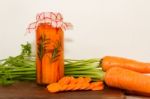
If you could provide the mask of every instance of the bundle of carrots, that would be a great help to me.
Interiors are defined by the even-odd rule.
[[[123,89],[134,92],[138,93],[144,95],[142,94],[150,96],[150,76],[144,75],[144,73],[150,73],[150,63],[146,63],[137,61],[135,60],[124,58],[112,56],[104,56],[100,61],[100,66],[98,66],[102,68],[102,70],[98,68],[95,72],[96,72],[97,75],[98,70],[100,74],[99,74],[96,76],[101,75],[98,77],[100,77],[99,79],[105,82],[107,86]],[[72,66],[73,68],[75,67],[76,67],[76,69],[76,70],[69,71],[72,69],[68,69],[67,72],[71,72],[67,75],[79,77],[83,75],[86,77],[85,73],[86,69],[83,70],[85,71],[79,70],[77,72],[77,68],[80,68],[84,66],[80,65],[82,66],[77,65],[77,67],[75,66]],[[88,75],[90,73],[89,71]],[[91,77],[93,76],[91,75],[90,75]],[[82,62],[81,60],[80,62]],[[88,68],[87,70],[89,70]]]
[[[145,75],[142,73],[150,73],[150,63],[145,63],[129,59],[117,57],[111,56],[107,56],[102,59],[100,64],[105,72],[104,80],[107,85],[109,86],[118,88],[123,89],[134,92],[144,95],[146,95],[150,96],[150,76]]]
[[[62,91],[68,91],[83,90],[103,90],[104,86],[102,81],[96,82],[91,82],[91,78],[87,77],[83,77],[75,78],[71,76],[69,76],[71,77],[68,76],[64,77],[57,82],[58,83],[53,83],[47,86],[48,91],[52,93],[54,93]]]

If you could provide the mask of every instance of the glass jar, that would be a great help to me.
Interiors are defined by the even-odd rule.
[[[36,73],[37,83],[43,85],[52,83],[56,82],[61,78],[64,76],[64,32],[62,31],[73,28],[72,27],[72,24],[70,23],[63,22],[63,18],[61,14],[60,13],[46,12],[42,12],[36,15],[36,21],[30,24],[29,25],[27,29],[30,33],[32,29],[33,30],[36,32]]]
[[[64,33],[61,28],[54,28],[50,25],[47,23],[42,23],[40,24],[39,24],[36,30],[36,64],[37,82],[39,84],[48,84],[56,82],[62,77],[64,76]]]

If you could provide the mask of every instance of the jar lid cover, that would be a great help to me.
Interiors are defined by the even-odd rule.
[[[38,26],[40,23],[47,23],[53,27],[54,28],[61,28],[63,30],[72,29],[72,27],[73,27],[71,23],[65,22],[63,22],[63,18],[61,14],[59,13],[47,12],[43,12],[38,14],[37,13],[36,20],[36,21],[32,23],[30,23],[27,29],[29,33],[33,30],[35,30]]]

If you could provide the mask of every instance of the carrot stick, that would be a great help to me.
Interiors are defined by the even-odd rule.
[[[59,75],[59,79],[62,79],[60,78],[64,77],[64,57],[63,53],[65,52],[62,51],[61,53],[60,51],[59,62],[60,60],[59,65],[59,73],[60,71]]]
[[[48,76],[52,76],[48,74],[50,73],[46,70],[49,70],[47,64],[48,66],[49,61],[48,63],[49,59],[45,54],[42,59],[42,81],[46,83],[47,85],[49,82]]]
[[[105,83],[109,86],[114,87],[127,90],[131,91],[135,91],[141,93],[145,93],[150,95],[150,77],[137,72],[131,70],[125,69],[118,67],[114,67],[110,69],[106,72],[104,79],[105,77]]]
[[[60,41],[61,39],[61,43],[62,47],[61,45],[62,51],[61,49],[59,59],[60,63],[60,67],[59,65],[60,70],[59,73],[60,71],[59,75],[60,73],[60,78],[58,79],[61,79],[64,75],[64,33],[62,29],[60,27],[58,31],[59,37]]]
[[[53,62],[53,65],[54,71],[50,71],[53,72],[54,76],[53,77],[53,82],[57,82],[57,73],[58,73],[57,69],[58,65],[57,67],[57,62]]]
[[[40,60],[36,58],[36,69],[37,67],[36,72],[36,76],[37,74],[36,80],[38,84],[41,84],[42,82],[42,77],[41,79],[42,73],[41,69],[42,71],[41,67],[42,65]]]
[[[38,84],[41,84],[42,82],[42,60],[40,60],[40,58],[38,56],[38,43],[41,41],[39,40],[41,36],[40,30],[41,32],[41,28],[39,26],[36,31],[36,69],[37,67],[36,72],[37,77],[36,78]]]
[[[119,67],[135,71],[142,73],[150,73],[150,63],[139,62],[139,61],[129,59],[125,58],[118,57],[112,56],[104,56],[106,57],[102,58],[101,62],[100,66],[101,65],[103,70],[106,71],[111,68],[114,67]]]

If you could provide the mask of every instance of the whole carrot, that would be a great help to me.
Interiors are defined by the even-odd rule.
[[[100,65],[101,65],[103,70],[106,71],[111,68],[114,67],[119,67],[135,71],[142,73],[150,73],[150,63],[146,63],[137,61],[135,60],[124,58],[112,56],[106,56],[102,58]]]
[[[146,75],[130,70],[118,67],[114,67],[110,69],[106,72],[106,73],[104,77],[104,80],[107,85],[111,87],[114,87],[127,90],[136,92],[140,93],[144,93],[145,94],[150,95],[150,77]]]

